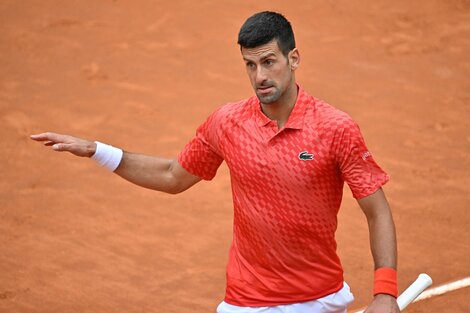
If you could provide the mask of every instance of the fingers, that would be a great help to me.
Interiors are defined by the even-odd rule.
[[[36,134],[30,135],[30,138],[37,141],[41,141],[46,140],[48,136],[46,135],[49,133],[39,133],[41,134]]]
[[[71,153],[77,156],[84,157],[91,157],[96,151],[96,145],[94,142],[72,136],[59,134],[51,132],[46,132],[44,133],[34,134],[30,136],[31,139],[36,141],[41,142],[46,146],[50,146],[55,151],[61,152],[66,151]]]
[[[46,133],[34,134],[29,137],[33,140],[38,141],[49,141],[58,142],[63,141],[66,137],[66,136],[55,133],[49,132],[44,132]]]
[[[70,151],[71,149],[71,145],[69,141],[68,143],[69,136],[59,134],[51,132],[44,132],[46,133],[42,133],[30,135],[30,139],[41,142],[46,146],[52,146],[52,149],[56,151]]]

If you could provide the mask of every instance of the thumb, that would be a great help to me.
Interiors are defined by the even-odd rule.
[[[56,151],[68,151],[70,150],[70,146],[72,145],[68,144],[65,144],[61,143],[63,144],[56,144],[52,145],[52,149]]]

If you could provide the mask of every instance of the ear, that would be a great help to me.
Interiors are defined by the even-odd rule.
[[[299,52],[297,48],[294,48],[294,49],[290,51],[288,55],[289,61],[290,66],[292,71],[294,71],[299,67],[300,61],[300,56]]]

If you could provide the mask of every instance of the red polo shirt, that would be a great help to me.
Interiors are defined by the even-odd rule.
[[[347,114],[308,94],[300,87],[298,98],[285,127],[279,130],[276,122],[269,119],[262,113],[259,100],[255,97],[235,103],[226,104],[214,112],[197,130],[196,135],[186,146],[178,158],[181,165],[189,172],[206,180],[212,179],[223,160],[228,164],[231,176],[234,211],[234,230],[227,268],[226,302],[237,306],[269,306],[307,301],[319,298],[342,289],[343,283],[343,270],[336,252],[335,232],[337,227],[337,214],[341,203],[344,180],[348,184],[355,198],[361,198],[371,194],[388,181],[389,177],[376,163],[366,147],[358,126]]]

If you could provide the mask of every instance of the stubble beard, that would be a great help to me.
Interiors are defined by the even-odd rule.
[[[281,98],[282,94],[281,90],[274,86],[274,90],[271,94],[267,95],[262,95],[257,92],[256,93],[257,96],[260,102],[264,104],[271,104],[276,102]]]

